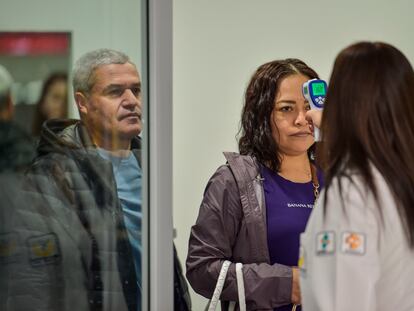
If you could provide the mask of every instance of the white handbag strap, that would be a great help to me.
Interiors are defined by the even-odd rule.
[[[224,284],[228,270],[229,267],[231,263],[230,261],[226,260],[222,265],[218,279],[215,288],[214,292],[209,305],[208,311],[215,311],[216,309],[217,304],[219,301],[220,297]]]
[[[246,311],[245,292],[244,282],[242,268],[243,267],[242,263],[236,263],[236,276],[238,292],[239,304],[240,311]]]
[[[220,298],[221,293],[224,286],[224,284],[229,267],[231,263],[230,261],[226,260],[222,265],[215,289],[208,308],[208,311],[215,311]],[[240,263],[236,263],[236,276],[238,295],[239,305],[240,311],[246,311],[245,295],[245,291],[243,275],[242,269],[243,265]],[[235,302],[230,302],[229,310],[234,310],[235,306]]]

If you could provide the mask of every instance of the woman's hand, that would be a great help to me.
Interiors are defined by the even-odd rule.
[[[322,111],[320,110],[312,109],[308,111],[307,110],[305,117],[308,122],[312,124],[318,128],[320,128],[321,124],[322,116]]]
[[[293,304],[301,304],[300,288],[299,279],[299,269],[296,267],[292,267],[292,288],[291,299]]]

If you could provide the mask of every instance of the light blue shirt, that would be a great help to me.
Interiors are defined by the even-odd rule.
[[[107,160],[111,161],[117,186],[117,191],[121,204],[123,212],[125,225],[127,229],[129,240],[131,244],[133,253],[137,277],[138,286],[142,291],[141,255],[142,249],[141,231],[142,215],[141,205],[142,201],[141,169],[136,158],[131,151],[127,157],[121,157],[115,156],[103,149],[99,148],[98,149],[100,156]]]

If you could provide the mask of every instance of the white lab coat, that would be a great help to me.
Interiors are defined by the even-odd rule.
[[[366,311],[370,310],[381,311],[414,311],[414,252],[408,246],[403,226],[389,188],[378,171],[371,165],[378,192],[379,200],[383,215],[382,221],[378,205],[372,194],[357,175],[351,174],[353,182],[346,178],[336,179],[328,190],[328,200],[325,217],[323,209],[325,192],[321,193],[320,199],[308,222],[306,230],[301,236],[301,254],[299,264],[301,268],[301,284],[303,311],[347,311],[351,310]],[[339,193],[339,181],[342,185],[342,199]]]

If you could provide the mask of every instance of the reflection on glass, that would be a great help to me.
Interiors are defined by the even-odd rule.
[[[36,104],[35,113],[32,126],[32,134],[37,137],[40,135],[42,125],[46,120],[53,119],[61,119],[67,117],[68,107],[68,83],[67,74],[63,72],[55,72],[48,76],[43,85],[38,102]]]
[[[40,137],[35,160],[28,165],[24,176],[17,170],[12,173],[1,173],[5,186],[1,189],[0,264],[0,309],[27,310],[141,310],[142,287],[141,268],[141,140],[139,136],[142,129],[141,116],[141,81],[137,68],[126,54],[113,50],[101,49],[86,53],[77,60],[73,69],[73,82],[74,96],[81,120],[55,119],[45,121]]]
[[[14,121],[24,130],[38,137],[42,123],[47,119],[67,117],[68,108],[67,103],[67,92],[68,88],[67,79],[67,73],[70,69],[71,34],[67,32],[0,32],[0,63],[7,68],[13,77],[12,92],[15,106]]]

